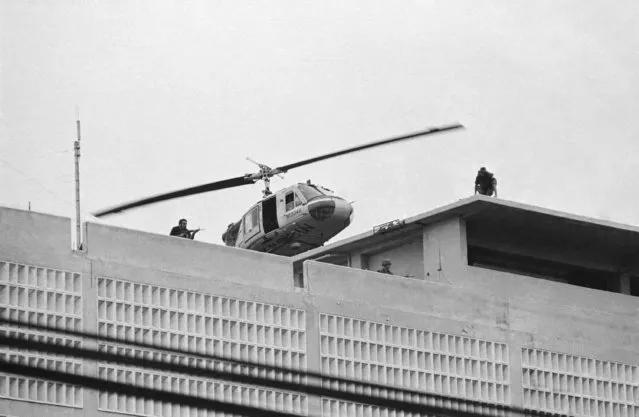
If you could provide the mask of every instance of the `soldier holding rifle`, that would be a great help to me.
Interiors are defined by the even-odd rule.
[[[175,236],[189,239],[193,240],[196,233],[200,231],[200,229],[190,230],[187,229],[187,219],[180,219],[178,225],[173,227],[170,233],[171,236]]]

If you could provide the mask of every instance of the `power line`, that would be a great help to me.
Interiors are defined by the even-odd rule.
[[[42,189],[59,200],[71,206],[75,207],[75,205],[66,199],[60,196],[56,193],[46,187],[34,178],[19,170],[5,160],[0,157],[0,162],[17,173],[23,176],[32,182],[37,185]],[[81,212],[87,216],[97,221],[103,221],[89,212],[82,210]],[[63,183],[69,183],[59,180],[57,180]],[[59,176],[55,179],[60,178]],[[68,175],[73,175],[72,173]]]
[[[40,159],[44,157],[72,152],[73,150],[71,147],[70,149],[56,150],[46,151],[42,153],[32,153],[33,149],[25,148],[22,149],[15,152],[17,153],[24,152],[28,152],[31,159]]]
[[[45,351],[51,353],[117,363],[127,365],[232,381],[239,383],[257,385],[320,396],[336,398],[341,400],[400,410],[415,413],[437,413],[441,415],[463,417],[475,416],[477,412],[508,412],[515,414],[533,416],[550,414],[536,412],[515,407],[474,400],[470,400],[419,391],[409,390],[324,375],[316,373],[255,363],[212,355],[203,355],[196,352],[184,351],[138,342],[97,335],[92,333],[64,330],[23,322],[8,320],[0,318],[0,323],[20,327],[20,333],[16,332],[17,337],[4,336],[0,338],[0,345],[6,345],[24,349]],[[43,331],[51,331],[62,334],[139,347],[149,350],[155,350],[242,366],[238,373],[221,371],[208,368],[194,367],[104,352],[27,340],[23,332],[25,328]],[[287,382],[283,380],[284,376],[295,377],[303,381],[313,380],[315,384]],[[277,378],[266,378],[255,376],[272,371],[285,373]],[[324,387],[333,385],[350,387],[349,391],[338,390]],[[417,401],[407,402],[402,398],[409,398]],[[364,392],[380,394],[379,396],[364,394]],[[446,406],[458,406],[457,410]]]
[[[301,417],[300,415],[272,410],[265,410],[260,408],[242,405],[188,395],[137,386],[91,377],[44,369],[39,367],[32,367],[14,363],[0,359],[0,369],[5,372],[37,378],[51,380],[75,385],[79,385],[97,390],[148,398],[165,402],[175,403],[192,407],[209,409],[226,413],[240,414],[251,417],[263,417],[266,411],[272,417]]]
[[[316,378],[328,383],[347,384],[359,384],[364,388],[373,391],[386,390],[390,389],[395,390],[386,386],[327,376],[317,373],[302,371],[296,369],[281,367],[235,359],[217,355],[205,355],[198,352],[181,350],[125,339],[120,339],[88,332],[82,332],[45,326],[22,321],[8,320],[0,317],[0,325],[3,324],[13,326],[18,326],[21,330],[29,329],[46,332],[53,332],[70,336],[92,339],[98,341],[129,345],[144,349],[160,351],[173,354],[187,356],[194,356],[202,359],[228,363],[234,365],[244,366],[268,372],[284,372],[298,378]],[[481,406],[493,406],[493,403],[487,403],[474,400],[462,400],[470,405]],[[428,394],[433,398],[443,401],[458,400],[457,398],[434,394]],[[424,393],[419,391],[397,390],[403,392],[407,395],[423,395]]]
[[[8,167],[37,185],[43,190],[52,195],[58,199],[69,204],[74,205],[58,195],[43,185],[38,181],[32,177],[14,167],[5,160],[0,157],[0,162],[1,162]]]
[[[74,150],[72,149],[66,149],[68,150],[56,151],[50,152],[38,155],[32,156],[30,157],[33,159],[39,159],[50,156],[55,155],[59,155],[71,152]]]
[[[0,345],[5,345],[15,348],[38,351],[106,362],[111,362],[139,368],[149,368],[161,371],[178,373],[207,378],[225,380],[238,383],[263,386],[278,390],[294,391],[312,395],[333,397],[344,401],[364,403],[374,406],[396,408],[406,412],[431,413],[436,412],[458,417],[468,417],[475,414],[456,410],[452,411],[440,405],[406,402],[387,397],[401,394],[396,394],[394,388],[384,387],[390,394],[384,398],[344,391],[338,391],[321,387],[321,385],[313,385],[290,382],[280,379],[272,379],[249,375],[190,366],[114,354],[103,351],[51,344],[46,342],[31,341],[20,337],[12,337],[0,336]],[[419,397],[426,400],[437,401],[422,393]],[[485,405],[481,408],[492,409],[497,408],[492,405]],[[450,401],[451,405],[456,401]]]

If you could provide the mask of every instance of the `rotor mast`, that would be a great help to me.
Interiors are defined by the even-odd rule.
[[[266,197],[272,194],[270,190],[270,178],[277,175],[281,178],[284,178],[281,174],[282,171],[277,168],[273,169],[265,165],[255,161],[248,157],[246,159],[251,162],[257,165],[260,169],[257,173],[251,174],[247,174],[246,178],[254,181],[261,180],[264,182],[263,197]]]
[[[272,193],[270,190],[270,178],[266,176],[261,179],[264,181],[264,185],[263,196],[266,197],[272,194]]]

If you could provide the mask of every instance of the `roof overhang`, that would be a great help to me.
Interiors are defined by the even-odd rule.
[[[480,195],[476,195],[436,209],[405,219],[402,226],[383,234],[376,233],[372,230],[298,255],[293,258],[294,262],[317,258],[328,253],[348,253],[380,245],[389,240],[398,241],[421,234],[423,227],[457,217],[465,219],[470,228],[480,225],[510,232],[509,238],[523,238],[541,242],[561,238],[565,244],[586,247],[591,251],[610,255],[610,258],[621,257],[627,260],[633,258],[639,251],[639,227],[625,225],[608,221],[590,218]]]

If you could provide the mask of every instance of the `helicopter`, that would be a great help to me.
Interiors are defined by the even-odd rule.
[[[122,212],[126,210],[182,197],[245,185],[254,184],[259,181],[264,181],[263,198],[256,203],[237,221],[229,224],[222,236],[224,245],[285,256],[292,256],[320,246],[349,226],[353,220],[354,213],[353,204],[326,187],[308,181],[289,186],[273,193],[270,189],[271,177],[282,175],[292,169],[350,153],[433,134],[463,128],[462,124],[450,124],[373,142],[274,168],[246,158],[259,167],[259,171],[232,178],[152,196],[116,206],[93,213],[96,218]]]

